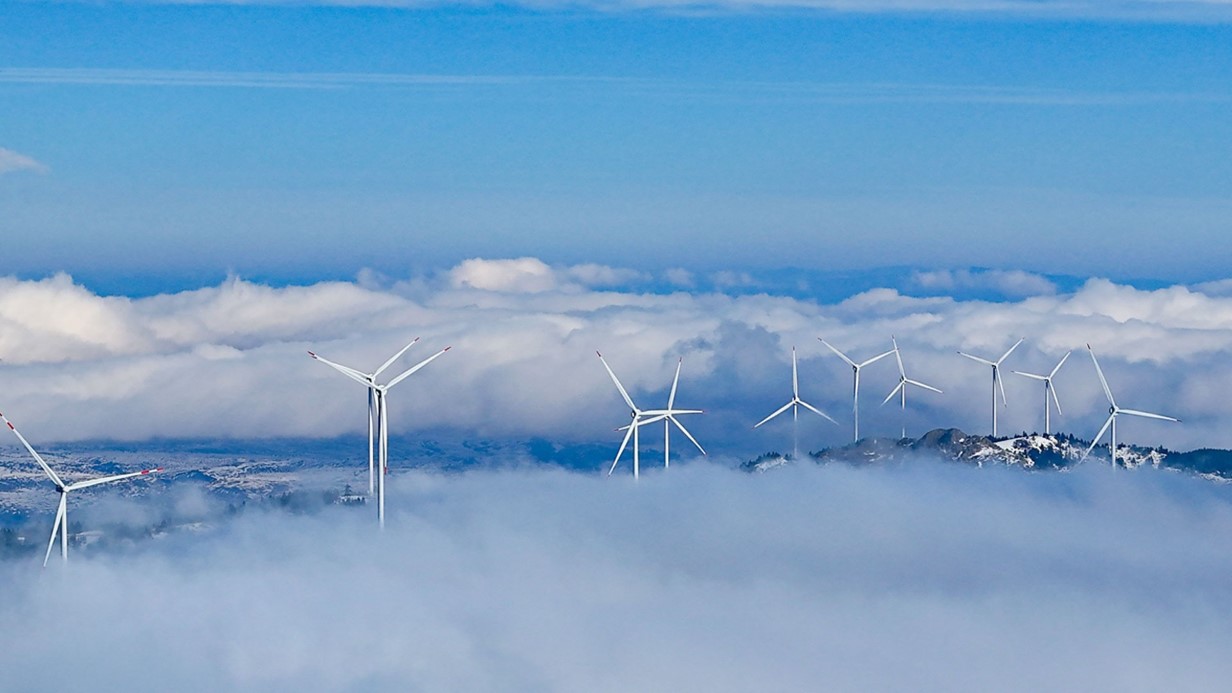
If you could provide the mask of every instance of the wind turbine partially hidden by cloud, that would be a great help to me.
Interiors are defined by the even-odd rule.
[[[798,410],[802,406],[838,426],[837,421],[817,408],[801,399],[799,394],[798,371],[796,350],[793,345],[792,352],[792,398],[784,405],[753,426],[753,428],[757,428],[783,413],[790,407],[793,411],[793,458],[798,458]]]
[[[58,534],[61,540],[61,557],[67,563],[68,553],[67,497],[69,492],[103,484],[146,475],[162,471],[162,468],[148,469],[142,471],[96,478],[66,484],[29,443],[26,439],[1,412],[0,419],[4,421],[40,466],[55,486],[60,495],[60,499],[43,565],[46,568]]]
[[[377,384],[376,378],[403,355],[418,341],[417,337],[370,374],[366,374],[354,369],[328,360],[311,351],[307,351],[311,357],[329,366],[366,387],[368,391],[369,471],[369,496],[376,492],[379,527],[384,528],[385,478],[388,471],[388,423],[386,397],[388,390],[448,351],[452,347],[446,347],[395,377],[384,385]],[[374,481],[374,467],[380,470]]]
[[[666,409],[642,410],[638,408],[600,352],[595,351],[625,402],[630,407],[632,421],[627,425],[618,429],[626,432],[617,454],[608,472],[608,477],[613,473],[631,438],[633,442],[633,472],[635,480],[640,476],[640,448],[639,431],[640,427],[660,421],[665,422],[665,468],[668,463],[668,438],[670,434],[670,424],[674,423],[705,455],[705,451],[674,416],[680,414],[701,414],[702,410],[673,409],[674,401],[682,360],[678,365],[667,407]]]
[[[996,401],[998,389],[1000,391],[1004,406],[1009,406],[1000,375],[1000,366],[1013,351],[1023,342],[1025,338],[1021,338],[1012,346],[995,362],[960,351],[958,353],[963,356],[991,367],[993,383],[992,388],[992,436],[997,438],[997,412]]]
[[[1109,448],[1110,447],[1112,467],[1115,471],[1117,454],[1116,437],[1116,418],[1121,414],[1175,422],[1180,422],[1178,418],[1142,411],[1122,408],[1117,405],[1108,384],[1092,349],[1088,343],[1087,347],[1093,362],[1102,387],[1109,402],[1109,416],[1104,425],[1097,434],[1082,459],[1086,459],[1107,430],[1111,428]]]
[[[853,408],[854,430],[854,441],[859,441],[859,397],[860,369],[894,353],[893,349],[862,362],[856,363],[845,354],[819,337],[820,341],[844,361],[851,366],[853,373]]]
[[[1050,434],[1050,398],[1055,405],[1059,415],[1062,414],[1062,408],[1056,394],[1053,379],[1072,352],[1067,352],[1048,375],[1042,375],[1018,371],[1011,371],[1014,373],[1032,379],[1044,382],[1044,435]]]
[[[905,403],[907,386],[912,385],[940,394],[942,390],[919,381],[911,379],[906,376],[900,350],[894,337],[892,335],[893,352],[895,356],[900,376],[898,383],[882,402],[883,406],[891,400],[897,393],[900,397],[900,407],[903,423],[901,437],[906,439],[905,424]]]

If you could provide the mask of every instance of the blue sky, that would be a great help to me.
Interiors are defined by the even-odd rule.
[[[366,266],[394,276],[453,265],[463,258],[536,256],[553,263],[595,262],[642,269],[863,271],[890,266],[1007,268],[1124,280],[1199,281],[1226,277],[1221,248],[1232,214],[1232,14],[1210,3],[1178,19],[1148,3],[1107,5],[1111,18],[1047,9],[1035,13],[932,10],[867,13],[730,5],[695,11],[493,6],[404,8],[31,2],[0,6],[0,147],[32,163],[0,173],[0,230],[7,246],[0,272],[32,277],[63,269],[95,286],[122,293],[210,284],[230,271],[278,282],[350,277]]]

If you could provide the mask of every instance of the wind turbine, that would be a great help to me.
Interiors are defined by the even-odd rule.
[[[666,412],[664,416],[665,439],[664,462],[665,469],[669,467],[670,439],[671,425],[674,424],[698,449],[704,455],[708,454],[697,441],[676,418],[675,414],[702,413],[702,410],[674,410],[674,404],[683,358],[679,358],[677,367],[670,392]]]
[[[311,357],[331,367],[367,388],[369,396],[369,494],[373,494],[374,438],[376,451],[376,464],[380,473],[376,475],[375,490],[377,497],[379,526],[384,528],[385,504],[385,479],[388,469],[388,422],[386,397],[389,390],[452,348],[446,347],[403,372],[384,385],[376,383],[376,377],[390,366],[418,341],[417,337],[409,343],[372,373],[367,374],[331,361],[311,351],[307,351]]]
[[[995,362],[960,351],[958,353],[963,356],[991,367],[993,380],[992,391],[992,436],[997,437],[997,418],[996,399],[997,391],[1000,390],[1004,406],[1008,406],[1003,385],[1000,376],[1000,367],[1004,360],[1023,342],[1025,338],[1021,338],[1012,346]]]
[[[1013,371],[1013,373],[1032,379],[1044,382],[1044,398],[1045,404],[1044,409],[1045,435],[1050,434],[1050,398],[1055,405],[1059,415],[1062,414],[1062,409],[1056,394],[1053,379],[1072,352],[1067,352],[1048,375],[1041,375],[1025,372]]]
[[[137,472],[94,478],[67,484],[61,479],[9,420],[0,412],[0,420],[4,421],[40,466],[55,486],[60,498],[43,566],[47,565],[58,534],[61,540],[61,554],[63,561],[67,562],[68,554],[67,498],[69,492],[108,483],[164,471],[162,468],[148,469]]]
[[[665,422],[665,437],[670,434],[669,424],[674,422],[705,455],[700,445],[674,417],[678,414],[687,414],[702,413],[702,410],[693,410],[673,409],[674,399],[680,368],[679,363],[667,409],[641,410],[635,404],[600,352],[596,351],[603,365],[622,397],[630,408],[632,421],[626,426],[616,429],[626,431],[625,436],[609,471],[608,476],[613,473],[631,438],[633,442],[633,468],[634,478],[638,480],[640,473],[640,451],[639,430],[642,426],[661,421]],[[665,448],[665,467],[667,462]]]
[[[895,355],[900,376],[898,383],[882,402],[883,406],[891,400],[897,392],[900,397],[900,407],[903,418],[902,438],[906,438],[905,427],[905,405],[907,386],[912,385],[941,394],[942,390],[919,381],[907,378],[900,352],[894,337],[892,337],[893,351]]]
[[[859,439],[859,421],[858,416],[860,369],[894,353],[892,349],[860,363],[855,362],[842,352],[819,337],[820,341],[844,361],[851,366],[853,373],[853,408],[854,430],[854,439],[857,443]]]
[[[794,346],[792,352],[792,398],[783,406],[753,426],[753,428],[759,427],[784,412],[791,407],[793,411],[793,440],[794,458],[798,458],[798,415],[799,407],[802,406],[838,426],[837,421],[812,405],[802,400],[799,395],[798,374],[796,351]]]
[[[1122,408],[1117,405],[1093,351],[1088,343],[1087,347],[1097,372],[1102,387],[1110,405],[1109,410],[1109,416],[1104,425],[1097,434],[1088,450],[1084,453],[1083,460],[1087,457],[1098,443],[1105,431],[1111,428],[1110,445],[1112,467],[1115,471],[1117,450],[1116,443],[1116,417],[1122,414],[1175,422],[1180,422],[1177,418],[1141,411]]]

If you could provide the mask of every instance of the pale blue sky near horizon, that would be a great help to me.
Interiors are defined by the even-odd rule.
[[[868,271],[889,267],[990,267],[1112,279],[1193,282],[1226,277],[1226,239],[1232,216],[1232,15],[1207,22],[952,12],[852,13],[799,9],[683,12],[438,5],[418,8],[31,2],[0,5],[0,147],[42,165],[0,167],[0,274],[31,276],[62,270],[100,285],[184,288],[236,272],[276,282],[348,277],[367,267],[396,276],[449,266],[466,257],[536,256],[553,263],[595,262],[638,269]]]

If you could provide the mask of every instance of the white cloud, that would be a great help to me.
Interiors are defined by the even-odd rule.
[[[1055,293],[1057,289],[1056,285],[1044,276],[1019,270],[962,270],[941,270],[916,272],[912,277],[912,283],[926,291],[946,294],[967,291],[991,291],[1008,298],[1020,298],[1037,295],[1046,295]]]
[[[821,336],[856,358],[875,355],[897,336],[910,374],[945,390],[945,394],[918,393],[909,403],[906,426],[915,435],[939,425],[983,432],[988,418],[987,372],[953,353],[999,354],[1020,336],[1028,338],[1006,368],[1040,372],[1066,352],[1094,345],[1121,404],[1181,417],[1184,425],[1136,420],[1119,431],[1125,440],[1179,447],[1232,446],[1232,433],[1217,393],[1232,388],[1232,299],[1176,287],[1147,291],[1093,279],[1074,292],[1040,295],[1003,303],[905,296],[887,288],[865,292],[834,305],[781,296],[590,290],[582,282],[620,281],[640,273],[591,265],[554,267],[534,259],[465,261],[437,280],[343,282],[276,288],[236,279],[201,290],[136,299],[97,295],[63,275],[37,281],[0,278],[0,405],[34,442],[99,438],[332,436],[362,432],[363,392],[305,355],[307,349],[358,368],[373,369],[412,337],[422,337],[406,364],[451,344],[455,348],[391,395],[391,419],[398,432],[453,432],[470,437],[542,437],[565,441],[607,441],[627,414],[593,353],[600,348],[639,403],[664,399],[677,358],[684,357],[679,403],[708,411],[690,427],[709,449],[747,455],[785,447],[789,428],[773,425],[748,429],[789,393],[789,349],[797,346],[804,398],[843,421],[850,413],[850,372],[816,340]],[[1076,352],[1056,381],[1066,414],[1056,420],[1061,429],[1088,438],[1098,429],[1106,406],[1088,356]],[[894,436],[901,428],[898,411],[878,404],[895,382],[894,367],[887,362],[871,366],[862,379],[862,432]],[[1035,383],[1007,374],[1010,407],[1000,414],[1004,431],[1033,430],[1042,425]],[[810,448],[843,443],[850,428],[802,422],[801,445]]]
[[[554,272],[547,264],[536,258],[524,258],[504,260],[489,260],[477,258],[464,261],[450,272],[450,280],[454,287],[513,293],[536,293],[556,289],[559,285]]]
[[[537,258],[525,257],[514,259],[494,259],[472,258],[461,263],[448,273],[450,285],[455,288],[467,288],[509,294],[529,294],[560,291],[574,293],[586,288],[625,286],[647,280],[647,275],[632,269],[611,267],[593,263],[588,263],[553,268]]]
[[[1225,297],[1232,296],[1232,279],[1221,279],[1202,283],[1192,287],[1197,291],[1212,296]]]
[[[757,281],[747,272],[729,270],[722,270],[711,274],[711,280],[715,286],[721,289],[742,288],[755,286]]]
[[[0,147],[0,174],[23,171],[29,171],[40,174],[49,172],[51,170],[45,164],[41,163],[30,157],[11,150]]]
[[[797,467],[759,476],[696,464],[633,481],[549,470],[478,471],[462,475],[404,474],[393,477],[388,527],[378,536],[367,511],[338,509],[313,516],[248,513],[214,534],[169,536],[114,555],[77,551],[67,569],[22,561],[0,564],[0,666],[11,689],[501,691],[817,691],[917,690],[937,681],[948,691],[1119,690],[1220,690],[1232,672],[1221,648],[1232,637],[1226,576],[1232,571],[1232,508],[1225,488],[1160,471],[1113,475],[1092,466],[1065,475],[1029,475],[1010,470],[978,470],[925,463],[894,469]]]
[[[690,288],[694,286],[695,282],[693,273],[688,270],[681,268],[670,268],[664,274],[664,278],[670,283],[679,287]]]

